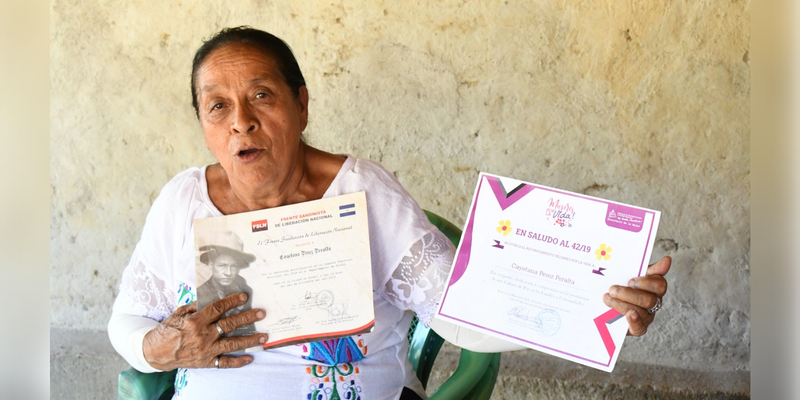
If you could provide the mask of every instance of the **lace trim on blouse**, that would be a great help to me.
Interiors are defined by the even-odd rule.
[[[156,276],[147,266],[140,262],[136,262],[124,270],[120,285],[120,292],[114,306],[115,311],[142,316],[161,322],[174,312],[176,308],[173,290],[167,287],[165,281]]]
[[[455,248],[445,235],[436,230],[425,235],[411,246],[385,285],[386,299],[400,309],[411,310],[415,312],[422,323],[427,326],[437,312],[455,252]]]

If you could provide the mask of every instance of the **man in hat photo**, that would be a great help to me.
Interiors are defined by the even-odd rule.
[[[242,292],[246,293],[248,297],[245,304],[230,309],[219,318],[223,318],[252,309],[252,288],[248,286],[245,279],[239,275],[239,271],[244,268],[248,268],[256,258],[253,254],[245,253],[243,249],[243,242],[234,232],[225,231],[215,237],[211,244],[199,246],[201,262],[211,267],[212,276],[197,289],[198,310],[211,303],[235,293]],[[256,333],[254,322],[240,327],[226,334],[226,336],[237,336],[248,335]]]

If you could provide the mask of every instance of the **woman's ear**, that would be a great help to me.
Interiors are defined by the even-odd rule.
[[[301,132],[305,130],[308,122],[308,107],[309,97],[308,90],[306,86],[301,86],[299,89],[298,103],[301,120]]]

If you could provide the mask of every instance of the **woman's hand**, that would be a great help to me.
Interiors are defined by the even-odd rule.
[[[267,335],[262,333],[246,336],[227,338],[221,336],[216,326],[217,322],[224,332],[230,332],[239,327],[263,319],[266,311],[259,309],[254,309],[221,319],[218,319],[228,310],[246,303],[247,297],[246,293],[237,293],[212,303],[198,312],[196,302],[179,308],[159,325],[145,335],[143,343],[144,357],[151,366],[159,370],[168,371],[178,368],[215,368],[216,359],[221,354],[260,345],[267,342]],[[249,354],[239,356],[220,356],[219,361],[219,368],[239,368],[252,362],[253,358]]]
[[[655,310],[651,314],[648,310],[660,308],[661,300],[667,290],[667,283],[664,276],[670,270],[671,258],[667,256],[649,266],[645,276],[630,279],[627,287],[615,285],[610,287],[609,292],[604,295],[603,299],[605,304],[625,315],[629,325],[628,335],[641,336],[646,332],[649,325],[653,322],[655,315]]]

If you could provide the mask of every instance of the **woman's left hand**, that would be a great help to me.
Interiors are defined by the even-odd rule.
[[[640,336],[646,333],[648,326],[654,321],[655,311],[651,313],[647,311],[660,307],[662,298],[667,290],[667,283],[664,277],[670,269],[671,259],[668,255],[659,261],[649,266],[645,276],[633,278],[628,282],[628,287],[616,285],[610,287],[609,292],[604,295],[603,299],[605,304],[625,315],[629,325],[628,335]]]

